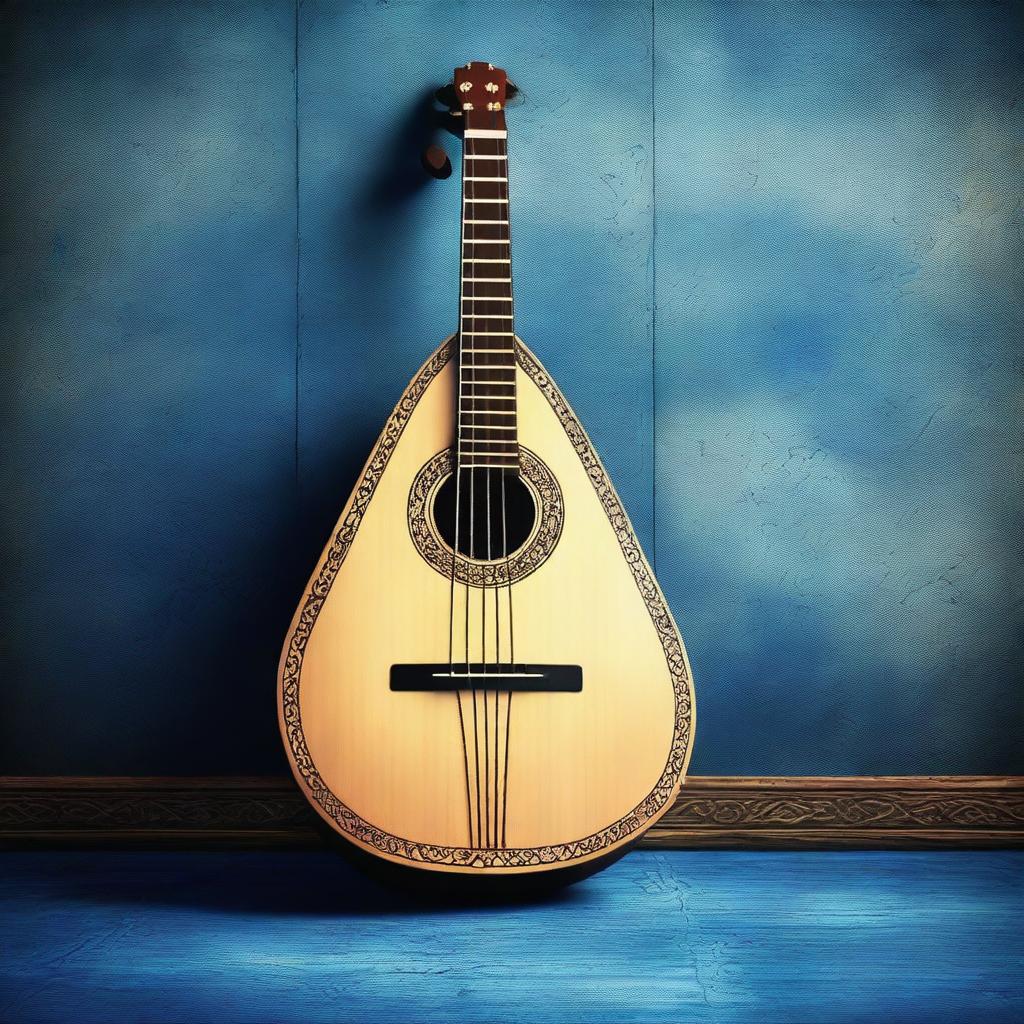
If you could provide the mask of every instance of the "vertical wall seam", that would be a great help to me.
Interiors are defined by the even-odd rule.
[[[651,95],[651,209],[652,231],[651,266],[651,308],[652,312],[651,333],[651,434],[652,444],[651,467],[651,561],[653,569],[657,573],[657,506],[656,493],[657,471],[657,430],[656,426],[657,404],[656,343],[657,315],[656,267],[657,251],[656,192],[656,113],[655,90],[655,24],[656,0],[651,0]]]
[[[299,0],[294,0],[294,25],[293,75],[294,167],[295,180],[294,187],[294,223],[295,245],[294,278],[295,298],[294,320],[295,338],[294,372],[294,450],[296,506],[301,511],[302,505],[300,488],[299,437],[300,367],[301,352],[300,329],[300,269],[301,247],[300,231],[299,138]]]

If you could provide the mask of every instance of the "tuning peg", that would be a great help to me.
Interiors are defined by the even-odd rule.
[[[450,159],[442,147],[435,145],[428,145],[421,154],[422,167],[432,176],[439,179],[445,179],[451,176],[453,168]]]

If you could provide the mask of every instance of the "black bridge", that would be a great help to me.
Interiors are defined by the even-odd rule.
[[[451,691],[475,689],[497,690],[511,692],[582,692],[582,667],[573,665],[489,664],[473,663],[468,665],[464,663],[402,664],[392,666],[390,672],[390,690],[395,691]]]

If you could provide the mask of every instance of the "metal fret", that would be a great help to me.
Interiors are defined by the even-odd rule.
[[[460,468],[484,467],[518,469],[515,337],[512,327],[513,311],[510,240],[508,231],[507,156],[503,140],[488,148],[502,149],[502,153],[478,153],[470,142],[465,145],[463,175],[462,265],[460,307],[458,402],[458,459]],[[467,131],[465,138],[488,138],[505,140],[506,132],[477,134]],[[495,160],[494,174],[481,173],[486,169],[468,162]],[[487,294],[491,284],[502,286],[498,295]],[[471,276],[478,272],[508,275],[481,277]],[[475,203],[492,206],[492,210],[475,210]],[[497,188],[474,188],[492,182]],[[482,226],[495,226],[495,232],[484,231]],[[473,344],[477,339],[484,343],[479,349]],[[474,325],[489,329],[473,330]],[[496,237],[477,237],[482,234]]]

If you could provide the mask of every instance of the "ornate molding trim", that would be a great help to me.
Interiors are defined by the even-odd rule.
[[[909,847],[934,845],[997,846],[1024,845],[1024,776],[919,776],[911,777],[698,777],[688,780],[674,804],[648,837],[649,844],[661,846],[878,847]]]
[[[291,778],[203,777],[0,777],[0,847],[28,843],[79,845],[154,842],[159,845],[220,843],[270,845],[316,842],[315,816]]]
[[[647,832],[642,845],[666,848],[733,847],[815,848],[1024,847],[1024,776],[747,778],[746,777],[690,777],[670,810]],[[290,778],[0,777],[0,846],[62,845],[257,846],[318,845],[318,818]]]
[[[521,477],[533,493],[537,508],[537,522],[527,542],[507,559],[485,562],[459,557],[456,562],[455,582],[476,587],[501,587],[518,582],[538,569],[552,553],[560,537],[564,520],[564,500],[557,480],[540,458],[526,447],[520,446]],[[423,559],[444,578],[450,580],[453,574],[453,551],[442,540],[432,522],[431,510],[437,489],[453,473],[454,449],[449,448],[437,453],[419,471],[410,490],[408,513],[409,532],[414,545]]]

